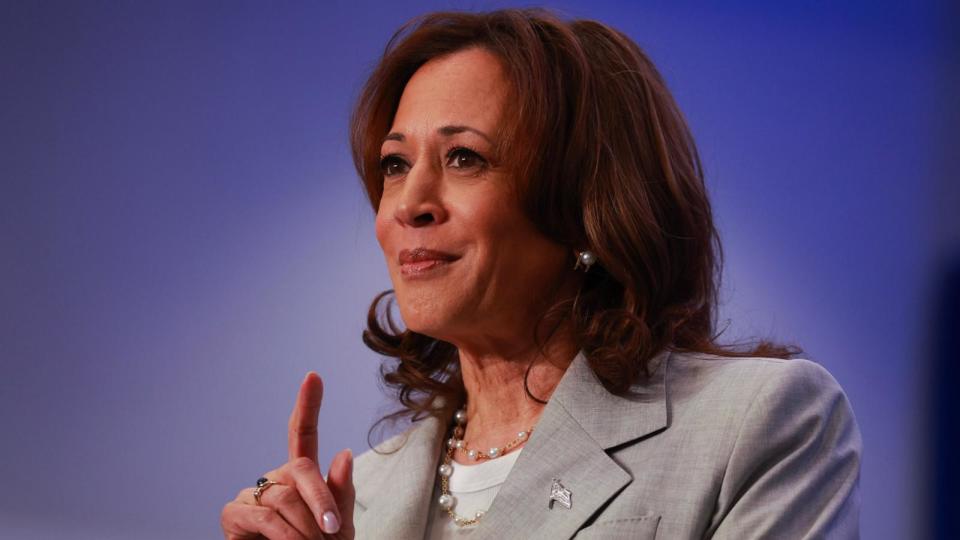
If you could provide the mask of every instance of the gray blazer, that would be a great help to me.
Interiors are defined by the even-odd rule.
[[[761,358],[737,359],[664,352],[654,358],[655,375],[623,397],[606,392],[581,355],[574,360],[544,410],[534,432],[484,518],[470,537],[478,539],[523,538],[622,538],[639,539],[858,538],[861,437],[850,406],[840,386],[825,369],[810,361]],[[384,455],[369,451],[356,458],[354,476],[357,494],[355,517],[358,539],[423,539],[429,510],[437,498],[436,473],[447,424],[431,417],[377,448],[397,451]],[[554,478],[571,492],[572,508],[549,503]]]

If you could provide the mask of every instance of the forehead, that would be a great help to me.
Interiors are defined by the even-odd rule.
[[[498,123],[506,96],[507,84],[499,60],[491,53],[481,48],[472,48],[433,59],[426,63],[414,73],[404,89],[391,130],[410,133],[420,131],[431,131],[440,125],[467,125],[492,134]]]

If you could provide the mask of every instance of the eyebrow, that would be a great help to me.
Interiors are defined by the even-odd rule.
[[[446,125],[437,129],[437,133],[445,137],[450,137],[457,134],[465,132],[471,132],[485,139],[488,143],[493,144],[492,140],[488,135],[481,131],[466,125]],[[405,134],[398,132],[392,132],[384,137],[384,142],[390,140],[402,142],[405,140]]]

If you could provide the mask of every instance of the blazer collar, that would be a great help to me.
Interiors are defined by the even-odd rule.
[[[357,504],[359,512],[355,514],[358,538],[423,538],[431,504],[436,504],[432,496],[434,491],[436,474],[440,461],[442,441],[450,418],[439,419],[431,416],[420,421],[403,435],[379,445],[376,450],[384,453],[371,455],[370,473],[376,476],[357,485]]]
[[[608,449],[651,435],[667,427],[669,420],[665,376],[670,353],[663,351],[651,359],[651,376],[622,397],[609,393],[592,371],[582,353],[573,360],[548,403],[534,431],[489,510],[472,535],[478,538],[531,537],[570,538],[603,505],[632,481],[632,477],[607,454]],[[363,510],[364,538],[423,538],[433,497],[442,444],[449,420],[430,417],[411,430],[395,454],[378,457],[378,479],[371,482],[374,492],[358,493],[358,503]],[[554,478],[571,492],[572,508],[548,504]]]
[[[627,394],[618,396],[607,391],[592,370],[582,352],[574,359],[551,398],[551,402],[563,407],[574,421],[605,450],[660,430],[668,425],[668,412],[665,379],[666,364],[670,354],[666,349],[650,359],[651,376],[644,381],[632,387]]]
[[[608,449],[657,433],[668,425],[668,408],[665,380],[669,351],[664,351],[651,359],[652,374],[646,381],[633,387],[626,396],[617,396],[608,392],[590,368],[582,353],[576,357],[558,385],[532,435],[486,515],[474,533],[479,538],[529,537],[540,538],[570,538],[606,503],[632,481],[632,476],[607,454]],[[555,479],[571,492],[572,507],[568,509],[558,504],[550,505],[551,488]]]

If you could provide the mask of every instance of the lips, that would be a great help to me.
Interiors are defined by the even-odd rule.
[[[422,275],[434,270],[441,268],[458,259],[459,257],[455,255],[421,247],[410,250],[406,249],[399,252],[398,260],[401,270],[404,275],[411,276]]]

